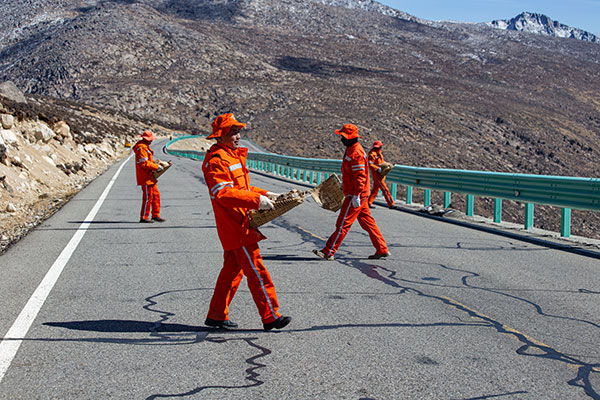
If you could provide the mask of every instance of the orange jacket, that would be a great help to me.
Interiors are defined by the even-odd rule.
[[[137,185],[148,185],[155,184],[157,181],[151,172],[158,170],[159,166],[153,160],[153,151],[150,147],[148,142],[142,139],[135,144],[133,148],[135,155],[136,177]]]
[[[202,167],[206,183],[208,187],[214,213],[218,235],[224,250],[231,250],[255,243],[266,238],[257,228],[250,228],[247,213],[247,209],[257,209],[259,205],[260,195],[266,195],[267,191],[250,185],[248,170],[246,166],[247,148],[232,149],[226,146],[217,143],[212,146],[206,154]]]
[[[384,159],[380,149],[378,150],[374,148],[373,147],[370,151],[369,149],[368,158],[369,168],[370,168],[372,172],[376,172],[384,161]]]
[[[364,149],[360,143],[356,141],[356,143],[347,148],[342,163],[342,175],[343,191],[346,196],[352,196],[356,195],[361,197],[368,196],[370,192],[370,183],[366,155]]]

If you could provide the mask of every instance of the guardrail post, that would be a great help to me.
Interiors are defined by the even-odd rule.
[[[571,208],[562,208],[561,211],[561,236],[566,238],[570,237],[571,219]]]
[[[534,204],[530,203],[526,203],[525,206],[525,229],[528,230],[532,228],[533,228],[534,214]]]
[[[314,183],[314,171],[311,170],[310,173],[309,177],[310,181],[309,183],[312,184]]]
[[[473,216],[474,214],[474,195],[467,195],[467,206],[466,215],[469,216]]]
[[[493,219],[495,223],[500,223],[501,221],[502,207],[502,199],[496,198],[494,200],[494,219]]]
[[[406,189],[406,204],[412,204],[413,194],[413,187],[411,186],[407,186]]]
[[[429,189],[425,189],[424,192],[424,206],[428,206],[431,205],[431,190]]]
[[[394,202],[396,202],[397,196],[397,185],[396,183],[392,183],[391,186],[391,195]]]
[[[316,184],[319,185],[321,182],[321,178],[322,174],[321,172],[317,172]]]
[[[451,193],[449,192],[444,192],[444,202],[443,207],[446,208],[450,207],[451,203]]]

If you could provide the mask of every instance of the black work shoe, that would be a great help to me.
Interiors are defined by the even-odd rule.
[[[139,222],[142,223],[153,223],[154,221],[150,219],[147,219],[141,218]]]
[[[389,209],[397,209],[397,206],[396,205],[393,205],[389,206]]]
[[[387,257],[391,256],[391,253],[389,251],[385,253],[376,253],[372,255],[368,256],[368,259],[378,259]]]
[[[205,321],[205,325],[212,327],[218,328],[229,329],[237,328],[238,324],[233,322],[229,320],[223,320],[225,321],[210,319],[212,318],[207,318]]]
[[[281,329],[288,325],[291,322],[292,318],[288,316],[282,316],[270,323],[264,324],[263,325],[265,331],[269,331],[275,328],[276,329]]]
[[[313,252],[316,255],[321,258],[325,260],[330,261],[334,260],[334,256],[332,255],[326,255],[322,250],[314,249]]]
[[[165,222],[166,220],[166,219],[159,217],[153,217],[152,220],[159,222]]]
[[[375,209],[377,207],[373,205],[369,205],[370,210],[371,209]]]

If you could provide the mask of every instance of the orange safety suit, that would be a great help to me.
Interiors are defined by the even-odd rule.
[[[384,161],[382,153],[380,148],[372,148],[368,154],[368,159],[369,167],[371,171],[371,175],[373,179],[373,185],[368,201],[370,206],[375,200],[380,189],[389,207],[392,207],[394,204],[391,194],[385,183],[385,177],[382,177],[377,171],[381,165]]]
[[[388,248],[382,235],[374,219],[371,215],[368,205],[369,187],[370,189],[369,175],[367,161],[364,149],[360,143],[357,142],[347,148],[342,163],[342,180],[345,199],[340,210],[340,213],[336,222],[336,229],[327,241],[325,248],[322,250],[325,255],[330,256],[334,255],[341,244],[353,223],[357,218],[360,225],[369,235],[370,239],[378,254],[383,254],[388,252]],[[352,206],[352,196],[360,196],[360,206],[356,208]]]
[[[262,320],[263,324],[271,323],[281,316],[278,312],[279,306],[274,286],[269,273],[263,263],[257,242],[266,238],[258,229],[249,227],[247,209],[258,209],[261,195],[266,195],[267,191],[250,185],[249,171],[246,167],[247,148],[234,149],[218,143],[212,146],[206,154],[202,168],[210,196],[215,218],[218,235],[224,250],[224,264],[217,280],[207,317],[219,321],[229,320],[229,306],[244,275],[246,275],[249,288]]]
[[[153,157],[153,151],[150,147],[148,141],[142,139],[134,145],[133,150],[135,155],[136,177],[137,185],[141,186],[142,190],[142,205],[140,214],[140,218],[144,219],[160,217],[160,194],[157,187],[157,181],[154,177],[152,172],[159,169],[159,165],[154,162]]]

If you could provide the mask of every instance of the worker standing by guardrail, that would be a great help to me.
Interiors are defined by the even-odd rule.
[[[368,198],[370,190],[369,173],[369,168],[367,164],[367,158],[363,147],[357,140],[362,137],[358,135],[358,128],[352,124],[345,124],[341,130],[336,130],[335,133],[342,136],[342,141],[346,149],[342,164],[342,184],[345,197],[336,224],[336,230],[328,239],[325,247],[321,250],[312,250],[316,255],[326,260],[333,260],[336,252],[355,220],[358,219],[360,226],[368,233],[372,243],[376,250],[375,254],[369,256],[368,259],[377,259],[390,256],[386,243],[374,219],[371,215],[368,205]]]
[[[274,285],[261,257],[258,242],[267,238],[256,228],[250,228],[247,209],[273,209],[274,205],[267,196],[274,197],[279,195],[250,185],[249,174],[246,163],[248,149],[239,147],[240,131],[247,124],[238,122],[231,113],[218,116],[212,123],[213,132],[207,139],[215,138],[218,142],[212,146],[206,154],[202,168],[209,191],[217,228],[218,235],[224,250],[224,263],[216,283],[205,324],[212,327],[225,328],[234,328],[239,325],[229,320],[229,306],[245,274],[249,288],[260,315],[265,331],[284,328],[290,323],[291,317],[281,315],[278,311],[279,306]]]
[[[394,201],[388,188],[385,182],[385,178],[382,173],[383,169],[384,159],[382,153],[383,142],[376,140],[368,153],[368,161],[372,179],[373,179],[373,186],[368,201],[370,209],[375,207],[372,205],[377,196],[380,189],[389,208],[391,209],[395,208]]]

